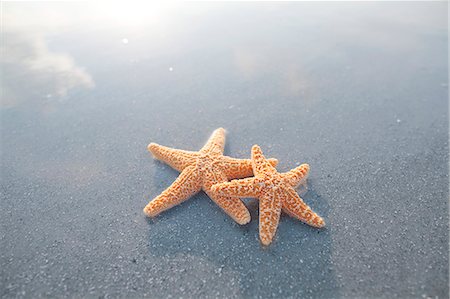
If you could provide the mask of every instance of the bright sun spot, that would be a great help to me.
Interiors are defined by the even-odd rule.
[[[116,23],[124,26],[137,27],[141,26],[144,24],[157,24],[166,21],[174,7],[173,3],[134,1],[125,4],[125,2],[102,2],[94,2],[93,10],[96,15],[100,15]]]

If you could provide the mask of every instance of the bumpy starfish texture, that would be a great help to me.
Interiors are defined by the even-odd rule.
[[[259,146],[255,145],[252,148],[252,166],[255,177],[248,178],[221,183],[213,185],[211,190],[222,196],[241,197],[253,197],[259,199],[259,231],[260,239],[263,245],[269,245],[274,237],[279,221],[281,210],[305,223],[318,228],[325,226],[324,220],[310,209],[297,194],[294,188],[301,184],[304,184],[309,172],[309,164],[303,164],[296,168],[286,173],[278,173],[277,171],[264,156]]]
[[[201,190],[205,191],[210,198],[238,223],[242,225],[250,222],[250,214],[246,207],[239,198],[226,196],[211,192],[211,186],[217,183],[226,182],[231,179],[248,177],[253,175],[252,162],[250,159],[237,159],[229,157],[223,155],[225,140],[225,130],[222,128],[215,130],[203,148],[197,152],[187,151],[165,147],[154,143],[149,144],[148,149],[156,159],[163,161],[181,173],[174,183],[155,198],[144,208],[144,213],[149,216],[153,217],[166,210],[183,202]],[[268,164],[275,165],[279,162],[275,159],[269,159]]]

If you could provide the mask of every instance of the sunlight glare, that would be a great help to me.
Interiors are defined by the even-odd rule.
[[[173,3],[136,1],[128,2],[104,2],[95,2],[92,13],[97,16],[102,16],[108,20],[118,25],[129,27],[141,27],[145,25],[159,24],[166,22],[171,13],[173,13],[175,7]]]

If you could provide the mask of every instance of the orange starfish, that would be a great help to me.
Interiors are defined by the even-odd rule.
[[[222,196],[240,197],[250,197],[259,198],[260,202],[259,209],[259,231],[260,239],[263,245],[269,245],[274,237],[279,221],[281,209],[291,216],[296,218],[314,227],[323,227],[325,224],[324,220],[310,209],[297,194],[293,188],[299,185],[305,183],[309,170],[309,164],[303,164],[296,168],[286,173],[278,173],[277,171],[263,155],[262,151],[259,146],[255,145],[252,148],[252,164],[255,177],[216,184],[212,186],[211,190]]]
[[[239,198],[220,195],[215,193],[211,192],[211,186],[217,183],[226,182],[231,179],[248,177],[253,175],[252,167],[252,163],[250,159],[237,159],[229,157],[223,155],[225,140],[225,130],[222,128],[215,130],[203,148],[198,152],[187,151],[165,147],[154,143],[148,144],[148,150],[152,153],[155,158],[163,161],[181,173],[174,183],[149,203],[144,209],[144,213],[149,216],[153,217],[166,210],[183,202],[201,190],[205,191],[210,198],[238,223],[242,225],[250,222],[250,214],[246,207]],[[269,159],[268,164],[275,165],[279,162],[275,159]]]

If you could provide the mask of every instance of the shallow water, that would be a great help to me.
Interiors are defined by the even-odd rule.
[[[448,124],[447,2],[347,3],[320,3],[203,3],[178,5],[116,6],[103,7],[84,3],[3,3],[3,40],[1,130],[2,138],[0,288],[1,297],[217,297],[221,298],[276,297],[328,298],[343,297],[448,297]],[[189,150],[198,150],[216,127],[225,127],[228,132],[225,155],[248,158],[252,144],[259,144],[267,156],[279,158],[279,171],[285,171],[307,162],[312,167],[305,200],[328,223],[325,230],[313,229],[283,214],[274,243],[263,249],[258,241],[257,200],[245,200],[254,221],[240,228],[202,193],[150,221],[143,215],[142,208],[177,178],[177,172],[153,159],[146,149],[148,142]]]

